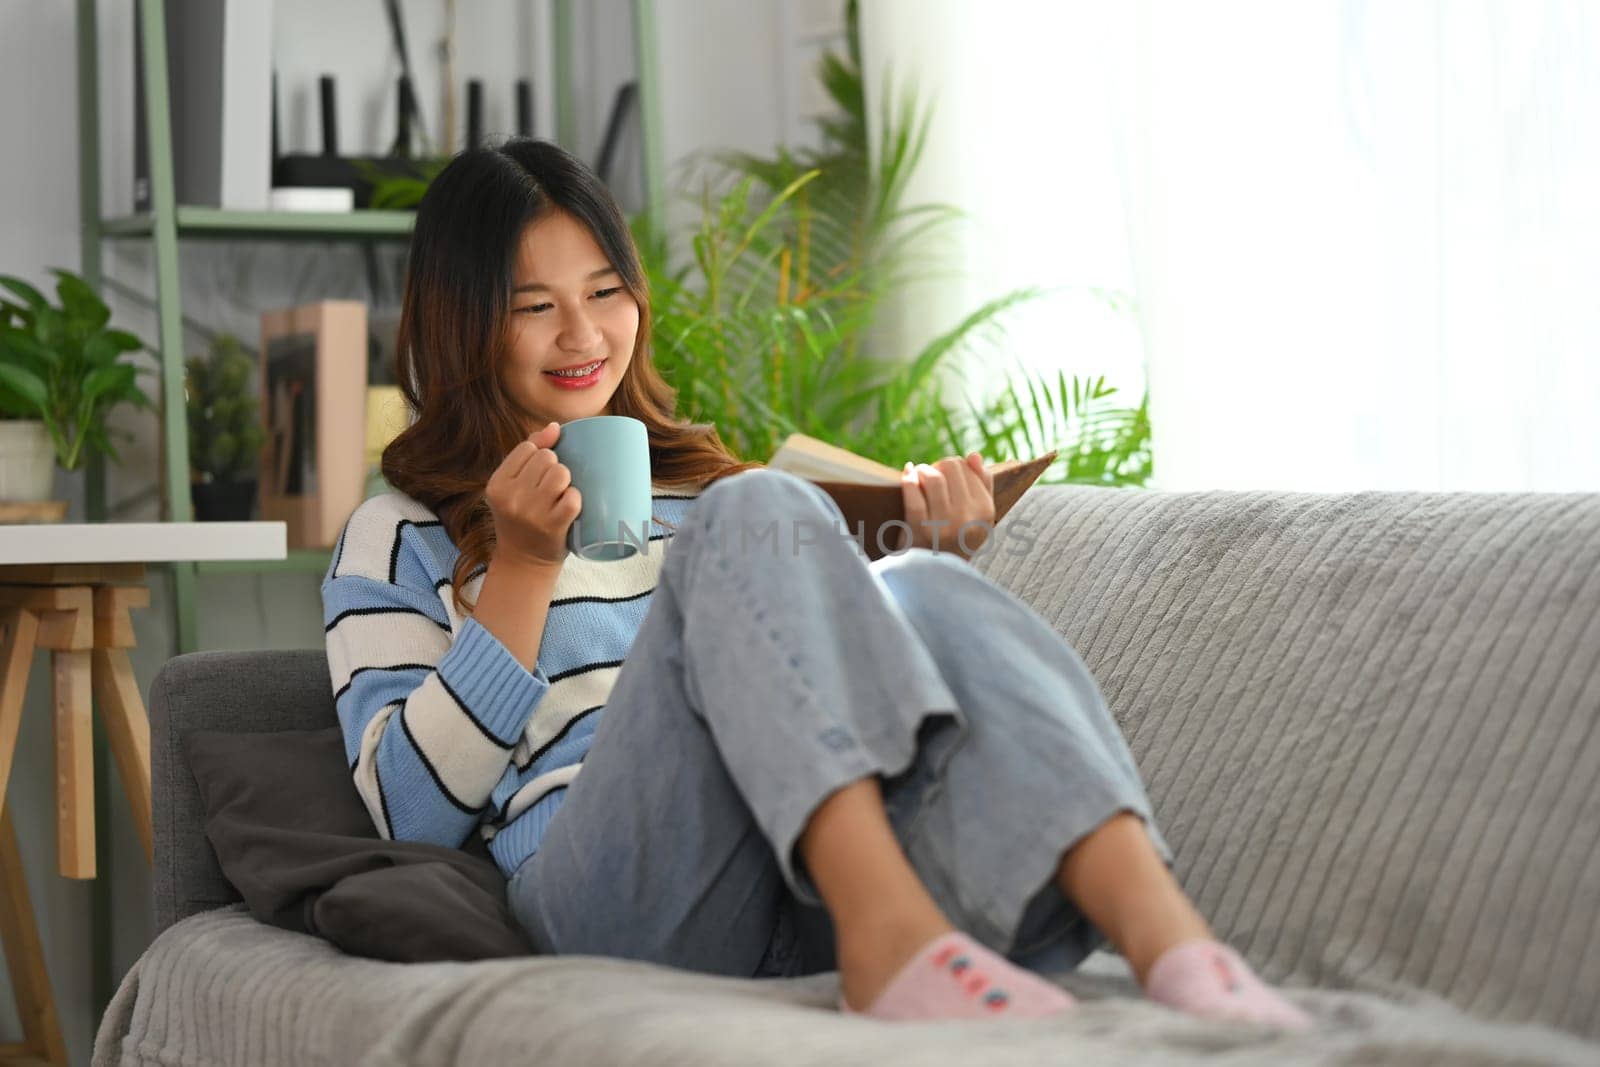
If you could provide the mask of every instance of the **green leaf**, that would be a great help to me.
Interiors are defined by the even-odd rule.
[[[110,310],[94,291],[81,277],[61,269],[54,269],[50,272],[58,278],[57,291],[68,319],[79,326],[84,336],[100,330],[110,319]]]
[[[0,363],[0,385],[31,407],[32,412],[42,416],[48,411],[48,396],[44,380],[26,368],[12,364]]]
[[[82,355],[85,363],[92,368],[101,368],[115,364],[121,352],[129,350],[120,346],[112,331],[98,332],[88,339],[82,349]]]
[[[42,344],[54,348],[61,346],[67,339],[66,318],[61,311],[52,307],[47,306],[37,309],[32,335]]]
[[[136,368],[126,364],[118,364],[113,366],[97,368],[86,377],[83,384],[83,394],[86,399],[93,400],[103,396],[108,396],[116,400],[126,400],[131,398],[131,392],[138,392],[135,384]]]
[[[117,349],[119,353],[139,351],[143,350],[147,347],[141,339],[128,332],[115,329],[104,330],[104,336],[108,338]]]
[[[19,419],[31,419],[39,417],[39,413],[23,398],[7,388],[0,381],[0,417]]]
[[[7,361],[26,366],[42,378],[48,377],[61,363],[57,351],[41,344],[28,334],[18,329],[0,329],[0,353],[4,354]]]
[[[12,276],[0,275],[0,285],[22,298],[24,302],[31,311],[35,312],[44,307],[48,306],[48,302],[39,291],[20,279]]]

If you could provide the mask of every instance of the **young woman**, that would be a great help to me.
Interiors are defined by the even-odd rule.
[[[1109,938],[1151,998],[1188,1013],[1301,1027],[1310,1021],[1214,937],[1179,887],[1133,760],[1084,663],[1039,616],[966,562],[977,538],[930,548],[934,533],[993,518],[992,489],[977,455],[908,466],[902,487],[916,536],[904,550],[869,564],[828,496],[797,477],[737,461],[712,428],[676,417],[673,391],[652,366],[647,295],[638,255],[614,199],[584,165],[549,143],[524,140],[463,152],[434,180],[416,216],[399,338],[399,377],[416,419],[384,452],[383,473],[398,492],[367,500],[348,521],[323,588],[330,667],[356,785],[382,835],[458,847],[478,832],[508,879],[508,902],[539,952],[605,954],[728,975],[769,976],[840,970],[842,1009],[890,1019],[1039,1016],[1070,1009],[1074,1000],[1038,972],[1071,967]],[[568,556],[563,539],[583,501],[553,450],[565,422],[602,413],[637,418],[647,425],[655,493],[651,549],[616,563]]]

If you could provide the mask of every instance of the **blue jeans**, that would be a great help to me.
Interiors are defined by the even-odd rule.
[[[732,976],[790,976],[834,969],[833,926],[794,846],[811,815],[831,792],[871,774],[880,777],[890,823],[911,863],[949,921],[987,946],[1036,971],[1069,970],[1106,940],[1059,891],[1054,878],[1064,851],[1121,810],[1140,815],[1162,860],[1172,862],[1130,752],[1082,659],[1033,610],[952,553],[917,549],[869,563],[825,492],[785,472],[761,469],[715,482],[696,501],[668,547],[650,608],[612,689],[587,758],[537,852],[519,867],[507,888],[510,906],[540,952],[607,955]]]

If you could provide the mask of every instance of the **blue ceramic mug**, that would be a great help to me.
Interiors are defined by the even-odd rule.
[[[582,497],[581,511],[568,530],[567,546],[571,552],[591,561],[620,561],[648,548],[652,510],[651,471],[647,429],[641,420],[623,416],[593,416],[564,423],[554,449],[560,462],[570,469],[572,482]]]

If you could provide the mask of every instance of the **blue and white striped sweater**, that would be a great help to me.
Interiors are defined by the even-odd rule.
[[[661,523],[680,524],[691,506],[696,491],[656,486],[650,551],[621,562],[597,562],[569,555],[556,584],[534,672],[530,674],[491,632],[454,608],[450,576],[459,553],[432,512],[406,495],[391,493],[364,501],[345,526],[322,586],[327,648],[336,704],[356,785],[382,836],[459,847],[476,827],[489,841],[490,851],[507,877],[537,848],[588,752],[603,706],[648,609],[672,532]],[[480,570],[464,590],[474,600],[483,582]]]

